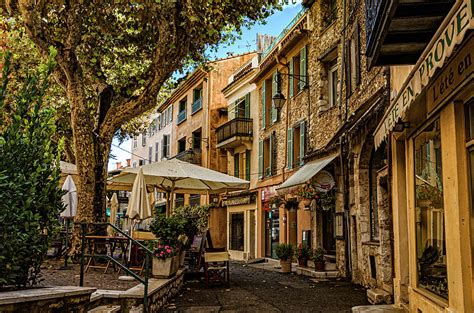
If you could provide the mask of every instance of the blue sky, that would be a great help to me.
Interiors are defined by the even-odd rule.
[[[247,51],[251,51],[256,49],[256,37],[258,33],[267,34],[277,36],[283,29],[296,15],[302,8],[300,4],[301,0],[297,0],[295,4],[285,5],[283,10],[274,13],[273,15],[266,19],[265,25],[261,24],[256,24],[250,29],[244,29],[243,32],[242,37],[230,46],[224,46],[220,48],[215,56],[217,58],[226,57],[228,52],[239,53],[243,53]],[[122,143],[119,148],[115,147],[119,144],[115,139],[112,146],[111,153],[117,159],[109,159],[109,170],[115,168],[117,162],[122,162],[124,165],[126,159],[131,157],[130,153],[131,149],[131,141],[129,140]],[[288,2],[293,2],[293,0],[289,0]],[[148,156],[142,156],[145,158]]]

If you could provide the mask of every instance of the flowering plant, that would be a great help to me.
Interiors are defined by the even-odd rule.
[[[154,257],[161,259],[171,258],[177,254],[177,249],[173,248],[173,247],[168,245],[164,245],[158,244],[154,250],[153,253]]]
[[[299,190],[297,194],[299,196],[306,199],[314,199],[319,197],[319,193],[313,186],[309,185]]]
[[[311,251],[310,249],[306,243],[300,243],[298,246],[296,254],[298,260],[299,259],[309,259],[312,255]]]

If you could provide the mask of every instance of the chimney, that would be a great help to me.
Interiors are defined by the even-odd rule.
[[[264,52],[273,42],[276,38],[276,36],[273,36],[265,34],[257,33],[257,37],[256,41],[257,47],[257,52],[260,53]]]
[[[126,161],[127,167],[131,167],[131,159],[126,159]]]
[[[116,162],[116,169],[120,169],[122,167],[121,162]]]

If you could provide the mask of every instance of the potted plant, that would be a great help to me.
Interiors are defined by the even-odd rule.
[[[324,271],[325,267],[324,254],[325,253],[324,249],[320,248],[319,248],[314,251],[312,258],[315,266],[315,270],[318,271]]]
[[[298,265],[302,267],[307,267],[307,264],[308,260],[311,256],[311,251],[307,244],[306,243],[303,243],[299,244],[296,252],[296,256],[298,260]]]
[[[300,202],[302,203],[303,207],[306,207],[310,205],[312,199],[316,198],[316,197],[318,194],[317,190],[311,185],[306,185],[305,187],[301,188],[297,194],[301,199]]]
[[[292,245],[283,243],[282,244],[278,244],[276,248],[276,254],[280,261],[280,263],[281,269],[283,273],[290,273],[291,271],[291,261],[294,254],[294,249]]]
[[[174,276],[178,270],[179,264],[179,255],[177,255],[177,249],[172,247],[168,245],[158,244],[153,251],[152,273],[154,277],[162,278],[166,278]]]

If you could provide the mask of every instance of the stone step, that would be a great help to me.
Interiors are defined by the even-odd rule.
[[[315,278],[324,279],[331,278],[335,278],[339,277],[339,273],[336,269],[336,271],[317,271],[313,268],[305,267],[301,267],[297,266],[296,268],[296,272],[298,275],[302,275]]]
[[[352,308],[352,312],[355,313],[399,313],[406,312],[404,309],[396,307],[392,305],[367,305],[363,306],[357,306]]]
[[[368,289],[367,292],[367,298],[370,304],[384,304],[392,303],[392,297],[390,293],[381,289],[377,288],[373,288],[375,289]]]
[[[121,308],[121,306],[117,305],[103,305],[87,311],[89,313],[113,313],[120,312]]]

